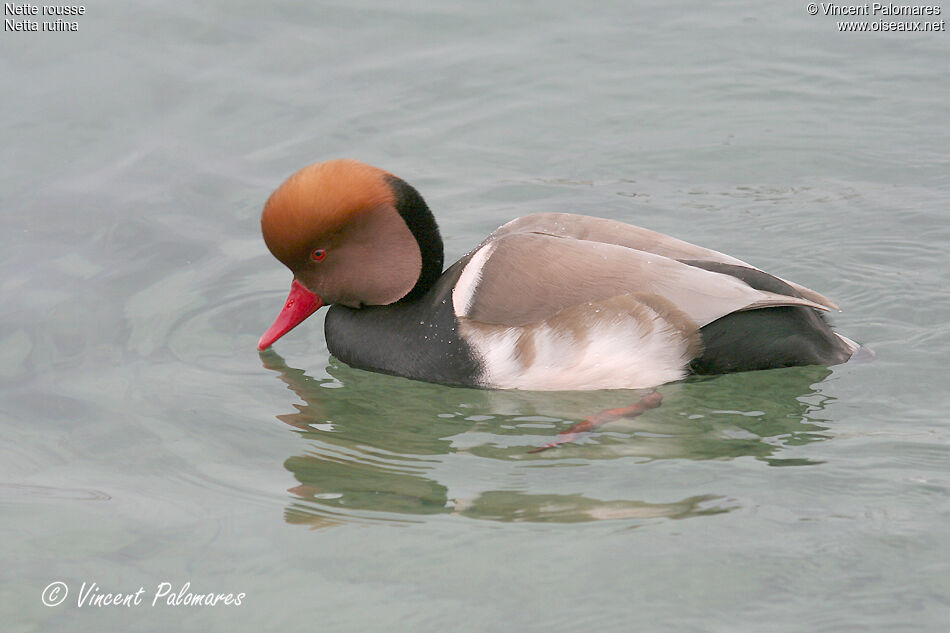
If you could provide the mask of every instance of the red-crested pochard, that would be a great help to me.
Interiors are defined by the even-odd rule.
[[[309,165],[291,176],[268,198],[260,221],[266,246],[295,275],[289,297],[277,320],[258,342],[263,351],[324,304],[330,305],[324,325],[329,352],[353,367],[439,383],[491,388],[546,390],[646,388],[689,376],[802,365],[831,365],[847,361],[858,345],[831,330],[820,312],[838,307],[819,293],[764,272],[740,260],[656,232],[612,220],[562,213],[541,213],[518,218],[501,227],[443,273],[443,245],[435,219],[417,190],[394,175],[357,161],[344,159]]]

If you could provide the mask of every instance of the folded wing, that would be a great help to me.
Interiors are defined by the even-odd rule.
[[[487,238],[483,245],[501,237],[521,233],[533,233],[606,244],[612,244],[662,256],[673,260],[686,261],[704,268],[714,268],[713,264],[723,264],[752,270],[773,278],[791,287],[799,296],[832,310],[840,310],[835,303],[821,294],[801,285],[768,274],[738,259],[717,251],[698,246],[660,233],[614,220],[566,213],[539,213],[522,217],[505,224]]]
[[[454,312],[460,318],[482,323],[517,327],[542,322],[569,308],[622,295],[630,295],[647,304],[669,306],[689,321],[692,328],[698,329],[730,313],[774,306],[802,306],[823,310],[829,309],[828,302],[818,302],[807,296],[791,296],[754,288],[737,277],[678,261],[678,257],[750,267],[733,258],[658,234],[656,239],[647,239],[649,232],[620,223],[607,221],[562,223],[562,231],[557,223],[565,218],[584,218],[562,214],[544,214],[533,217],[542,222],[522,231],[508,224],[497,231],[473,252],[453,293]],[[626,244],[645,246],[650,250],[639,249]]]

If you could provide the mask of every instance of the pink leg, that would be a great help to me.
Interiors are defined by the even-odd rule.
[[[662,395],[655,391],[643,397],[636,403],[630,406],[603,410],[572,426],[564,432],[559,433],[556,440],[527,452],[532,453],[538,453],[557,446],[574,441],[579,435],[593,431],[608,423],[621,418],[633,418],[648,410],[658,407],[662,401]]]

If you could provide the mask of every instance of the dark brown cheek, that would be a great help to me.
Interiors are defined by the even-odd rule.
[[[312,267],[309,263],[299,268],[295,272],[295,277],[305,286],[311,291],[316,293],[322,297],[322,293],[320,291],[320,276],[316,274]]]
[[[339,303],[347,300],[346,293],[346,276],[338,263],[327,259],[320,262],[309,262],[298,271],[296,276],[306,287],[319,296],[326,304]]]

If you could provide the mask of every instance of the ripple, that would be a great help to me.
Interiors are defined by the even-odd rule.
[[[254,292],[234,295],[185,313],[170,329],[168,345],[173,354],[184,363],[207,370],[237,375],[259,374],[259,368],[253,365],[235,365],[235,350],[255,351],[257,341],[270,322],[266,320],[272,311],[275,315],[284,298],[279,292]]]
[[[50,500],[106,501],[110,500],[111,496],[98,490],[90,489],[56,487],[27,484],[0,482],[0,502],[44,502]]]

